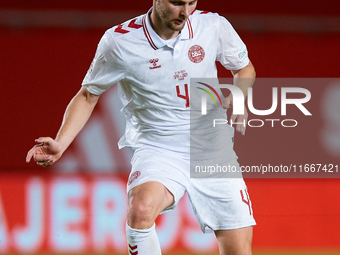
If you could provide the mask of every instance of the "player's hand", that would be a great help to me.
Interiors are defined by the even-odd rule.
[[[244,107],[244,114],[242,115],[236,115],[232,114],[230,118],[230,124],[235,123],[237,123],[235,129],[236,127],[236,131],[242,133],[240,134],[245,135],[246,128],[248,116],[248,113],[246,107]],[[233,107],[232,93],[229,96],[224,99],[223,104],[223,108],[226,109],[232,109]]]
[[[50,166],[54,163],[61,157],[62,153],[62,146],[56,141],[49,137],[41,137],[35,140],[35,142],[39,143],[33,147],[28,153],[26,159],[26,163],[30,162],[30,161],[33,156],[34,161],[39,165],[46,167]]]

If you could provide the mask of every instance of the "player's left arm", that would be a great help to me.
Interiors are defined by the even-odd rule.
[[[251,61],[249,61],[248,65],[241,69],[237,70],[231,70],[232,73],[234,77],[234,85],[240,88],[242,91],[244,95],[244,97],[245,101],[248,94],[248,88],[253,86],[255,79],[256,76],[255,69]],[[247,123],[248,114],[245,106],[245,111],[243,115],[236,115],[232,114],[230,120],[231,122],[235,123],[235,122],[240,124],[236,124],[236,131],[240,132],[243,136],[245,133]],[[223,104],[223,108],[227,109],[233,107],[233,101],[232,94],[229,95],[229,96],[225,98]],[[244,124],[241,123],[246,123]]]

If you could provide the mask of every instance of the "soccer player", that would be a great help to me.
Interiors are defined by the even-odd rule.
[[[62,124],[56,138],[42,137],[36,140],[37,144],[27,154],[27,163],[33,157],[37,164],[47,168],[58,160],[87,122],[101,94],[117,83],[119,95],[124,106],[122,111],[126,119],[126,132],[119,142],[119,148],[127,146],[135,150],[132,162],[132,170],[127,184],[128,204],[126,231],[129,254],[148,255],[162,254],[155,230],[155,220],[159,214],[169,211],[175,207],[182,196],[187,192],[199,224],[203,232],[214,231],[218,242],[220,254],[251,254],[252,228],[255,223],[246,186],[242,178],[190,178],[190,169],[190,153],[190,121],[191,99],[189,95],[190,78],[217,78],[216,60],[234,74],[234,85],[240,88],[246,97],[248,87],[252,87],[255,76],[254,68],[248,57],[246,46],[226,19],[216,14],[196,10],[197,0],[153,0],[153,6],[147,13],[107,30],[100,41],[93,61],[83,81],[81,89],[69,104],[65,112]],[[221,145],[216,152],[213,148],[209,155],[224,152],[223,162],[239,167],[236,155],[233,150],[233,128],[228,125],[222,132],[213,129],[206,139],[219,140]],[[232,108],[233,100],[232,94],[223,100],[223,107],[213,109],[218,117],[225,115],[225,109]],[[231,119],[241,124],[248,116],[244,115],[232,115]],[[245,126],[238,124],[235,129],[244,134]],[[206,154],[198,153],[197,158],[204,158]]]

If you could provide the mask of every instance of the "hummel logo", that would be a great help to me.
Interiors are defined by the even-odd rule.
[[[162,65],[157,65],[157,62],[160,60],[158,58],[154,59],[150,59],[149,62],[153,64],[153,66],[148,68],[153,69],[154,69],[162,67],[160,66]]]
[[[132,255],[138,255],[138,252],[137,247],[138,249],[137,245],[133,246],[132,247],[129,243],[128,245],[129,249],[127,250],[129,250],[129,254]]]

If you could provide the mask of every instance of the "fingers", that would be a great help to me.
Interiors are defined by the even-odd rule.
[[[40,154],[42,153],[37,152],[33,154],[33,160],[34,158],[35,162],[40,163],[45,163],[53,158],[52,157],[51,155]]]
[[[244,115],[232,115],[230,119],[230,123],[231,125],[236,124],[235,128],[237,132],[239,132],[243,135],[245,135],[246,128],[248,116],[246,112]]]
[[[230,122],[232,126],[232,123],[235,123],[236,122],[236,118],[239,116],[237,115],[232,114],[230,118]]]
[[[240,134],[245,135],[246,127],[246,122],[244,118],[242,118],[238,121],[242,122],[236,125],[236,131],[242,133]],[[242,119],[244,120],[241,120]]]
[[[46,167],[47,167],[53,164],[54,163],[53,158],[51,155],[47,155],[42,153],[38,151],[37,151],[33,154],[33,158],[36,163],[41,166]]]
[[[43,154],[41,151],[41,144],[37,145],[35,145],[28,153],[26,157],[26,161],[28,164],[33,156],[34,161],[39,165],[43,165],[45,164],[52,159],[52,156]]]
[[[232,114],[230,118],[230,125],[236,124],[235,129],[236,127],[236,131],[242,133],[240,134],[245,135],[246,125],[247,117],[248,115],[246,109],[244,115],[236,115]],[[228,109],[233,108],[233,105],[232,96],[230,95],[224,99],[223,103],[223,107],[224,109]]]
[[[26,162],[29,163],[33,156],[34,161],[39,165],[46,166],[48,166],[52,164],[54,164],[49,161],[51,161],[52,157],[51,155],[46,155],[42,149],[42,148],[44,145],[48,145],[53,139],[48,137],[41,137],[37,139],[34,141],[40,144],[35,145],[27,154],[26,158]],[[50,162],[51,163],[47,163],[47,162]]]
[[[33,147],[27,154],[26,159],[26,163],[29,163],[31,159],[34,154],[34,148],[36,147]]]
[[[230,96],[226,97],[223,101],[223,108],[226,109],[233,108],[232,105],[232,98],[233,97]]]
[[[31,159],[35,153],[37,149],[37,147],[41,146],[42,144],[41,140],[40,139],[42,138],[39,138],[34,141],[41,144],[39,144],[35,145],[32,149],[31,148],[27,154],[26,159],[26,163],[29,163]]]
[[[49,137],[39,137],[39,138],[34,141],[41,144],[49,144],[53,139]]]
[[[236,116],[238,115],[232,115],[230,119],[230,124],[231,126],[235,125],[235,127],[236,131],[242,133],[240,134],[245,135],[245,126],[244,124],[245,122],[243,117],[242,119],[240,115]]]

